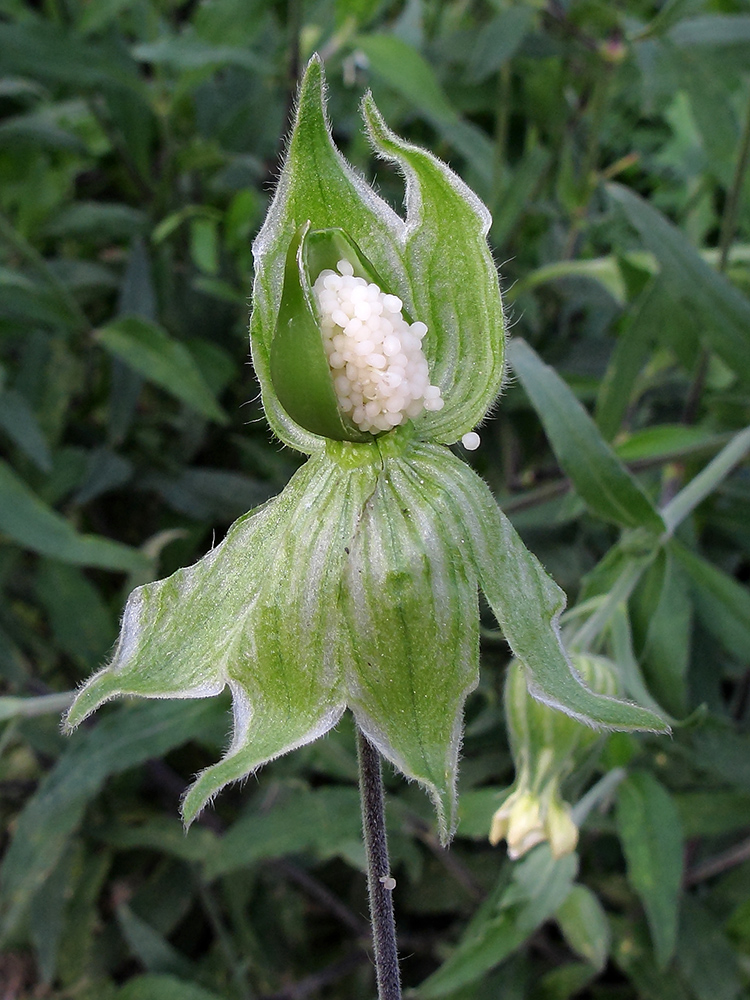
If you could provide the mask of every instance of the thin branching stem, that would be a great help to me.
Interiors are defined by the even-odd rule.
[[[380,755],[358,728],[357,740],[361,804],[368,871],[368,884],[375,962],[379,1000],[401,1000],[401,990],[392,895],[393,882],[390,872],[385,821],[384,796]]]

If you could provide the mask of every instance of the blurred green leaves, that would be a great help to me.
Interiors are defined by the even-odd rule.
[[[563,791],[572,804],[594,794],[581,829],[579,876],[534,853],[514,867],[485,837],[512,774],[500,702],[507,651],[495,633],[483,627],[481,683],[469,700],[462,760],[461,827],[448,857],[439,852],[423,797],[388,774],[390,828],[405,983],[417,994],[464,1000],[561,1000],[589,994],[600,1000],[739,1000],[749,989],[748,863],[744,861],[750,782],[747,675],[750,652],[750,481],[745,443],[750,417],[750,202],[740,148],[748,109],[748,10],[740,3],[540,4],[531,0],[470,4],[233,0],[190,5],[110,0],[33,5],[7,0],[0,21],[0,819],[7,845],[0,899],[7,928],[2,972],[22,968],[21,995],[42,991],[53,1000],[235,1000],[317,990],[336,1000],[372,994],[369,960],[359,948],[364,899],[355,805],[353,736],[345,717],[328,738],[275,763],[222,800],[208,821],[184,836],[174,816],[180,788],[220,753],[227,719],[196,702],[119,708],[72,744],[62,744],[55,715],[84,675],[106,656],[130,587],[189,564],[217,544],[231,519],[280,490],[298,465],[262,424],[246,338],[252,243],[273,189],[295,86],[295,59],[324,54],[336,144],[396,211],[404,200],[403,180],[356,133],[356,108],[368,87],[396,133],[432,150],[480,192],[492,211],[491,250],[500,269],[517,370],[471,458],[531,550],[569,595],[560,630],[567,645],[615,660],[630,699],[674,718],[672,740],[619,734],[605,742],[601,764],[576,770]],[[426,268],[444,248],[425,240]],[[319,199],[326,210],[342,193],[328,190]]]

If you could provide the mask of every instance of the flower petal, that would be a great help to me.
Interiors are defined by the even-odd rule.
[[[499,393],[503,381],[505,337],[504,320],[498,277],[486,238],[491,220],[488,210],[470,188],[433,154],[402,140],[387,128],[369,94],[362,103],[363,115],[375,149],[383,158],[395,162],[406,178],[406,203],[405,260],[413,291],[413,301],[409,306],[414,316],[429,326],[424,346],[433,382],[440,386],[445,403],[444,409],[419,417],[420,436],[452,445],[484,418]]]
[[[187,823],[225,783],[242,777],[274,757],[314,739],[336,722],[344,707],[341,636],[345,631],[339,600],[343,564],[363,507],[374,486],[377,470],[368,464],[346,470],[322,455],[304,465],[280,496],[236,522],[224,542],[192,567],[134,591],[125,612],[122,634],[112,663],[88,682],[72,706],[66,724],[73,727],[104,701],[121,693],[152,697],[206,697],[229,685],[233,695],[234,737],[224,760],[203,772],[186,796],[182,811]]]
[[[463,529],[460,536],[467,561],[474,566],[482,589],[514,653],[526,668],[528,688],[534,697],[596,728],[604,727],[616,730],[669,731],[662,716],[636,705],[607,695],[595,693],[586,687],[572,666],[560,639],[559,618],[565,604],[565,595],[544,570],[540,563],[526,548],[510,523],[500,510],[485,483],[466,465],[445,448],[422,444],[416,448],[425,459],[415,467],[441,475],[445,490],[459,512]]]
[[[441,838],[447,842],[456,825],[456,780],[464,700],[478,682],[478,590],[476,577],[456,543],[457,521],[438,474],[425,467],[417,474],[407,453],[385,459],[376,490],[365,508],[346,571],[346,596],[351,643],[351,667],[347,674],[348,702],[365,734],[397,768],[426,787],[436,806]]]

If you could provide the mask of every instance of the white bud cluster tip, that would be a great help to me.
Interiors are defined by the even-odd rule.
[[[327,268],[318,275],[313,287],[320,313],[323,341],[334,380],[334,386],[339,405],[359,429],[374,435],[388,430],[418,416],[423,410],[439,411],[444,405],[439,386],[430,385],[428,365],[420,344],[428,329],[423,322],[407,323],[402,314],[403,303],[397,296],[384,293],[379,286],[354,275],[351,262],[342,260],[337,263],[337,272]]]

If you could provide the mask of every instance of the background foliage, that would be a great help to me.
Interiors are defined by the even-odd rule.
[[[2,868],[0,980],[6,997],[188,1000],[372,996],[353,737],[350,723],[226,793],[186,838],[176,817],[179,793],[195,771],[216,758],[226,731],[226,701],[120,704],[69,740],[58,734],[59,714],[74,687],[106,657],[129,589],[197,559],[242,512],[280,490],[299,460],[272,441],[262,419],[246,341],[252,241],[272,189],[300,62],[318,48],[326,60],[336,141],[397,208],[403,195],[398,178],[370,158],[355,111],[368,86],[391,126],[448,159],[488,203],[513,331],[556,369],[556,377],[520,339],[511,353],[517,372],[471,461],[489,482],[518,529],[570,596],[569,642],[614,656],[631,697],[655,700],[678,721],[673,738],[610,736],[600,758],[572,774],[566,792],[583,823],[579,854],[555,863],[544,846],[514,864],[486,841],[491,815],[514,776],[501,713],[506,647],[486,620],[482,686],[470,699],[462,771],[462,824],[449,853],[438,848],[429,804],[416,789],[390,777],[389,814],[404,980],[418,998],[737,1000],[750,989],[750,488],[745,427],[750,421],[750,200],[746,169],[750,136],[750,6],[746,0],[548,0],[339,0],[202,0],[0,0],[0,612]]]

